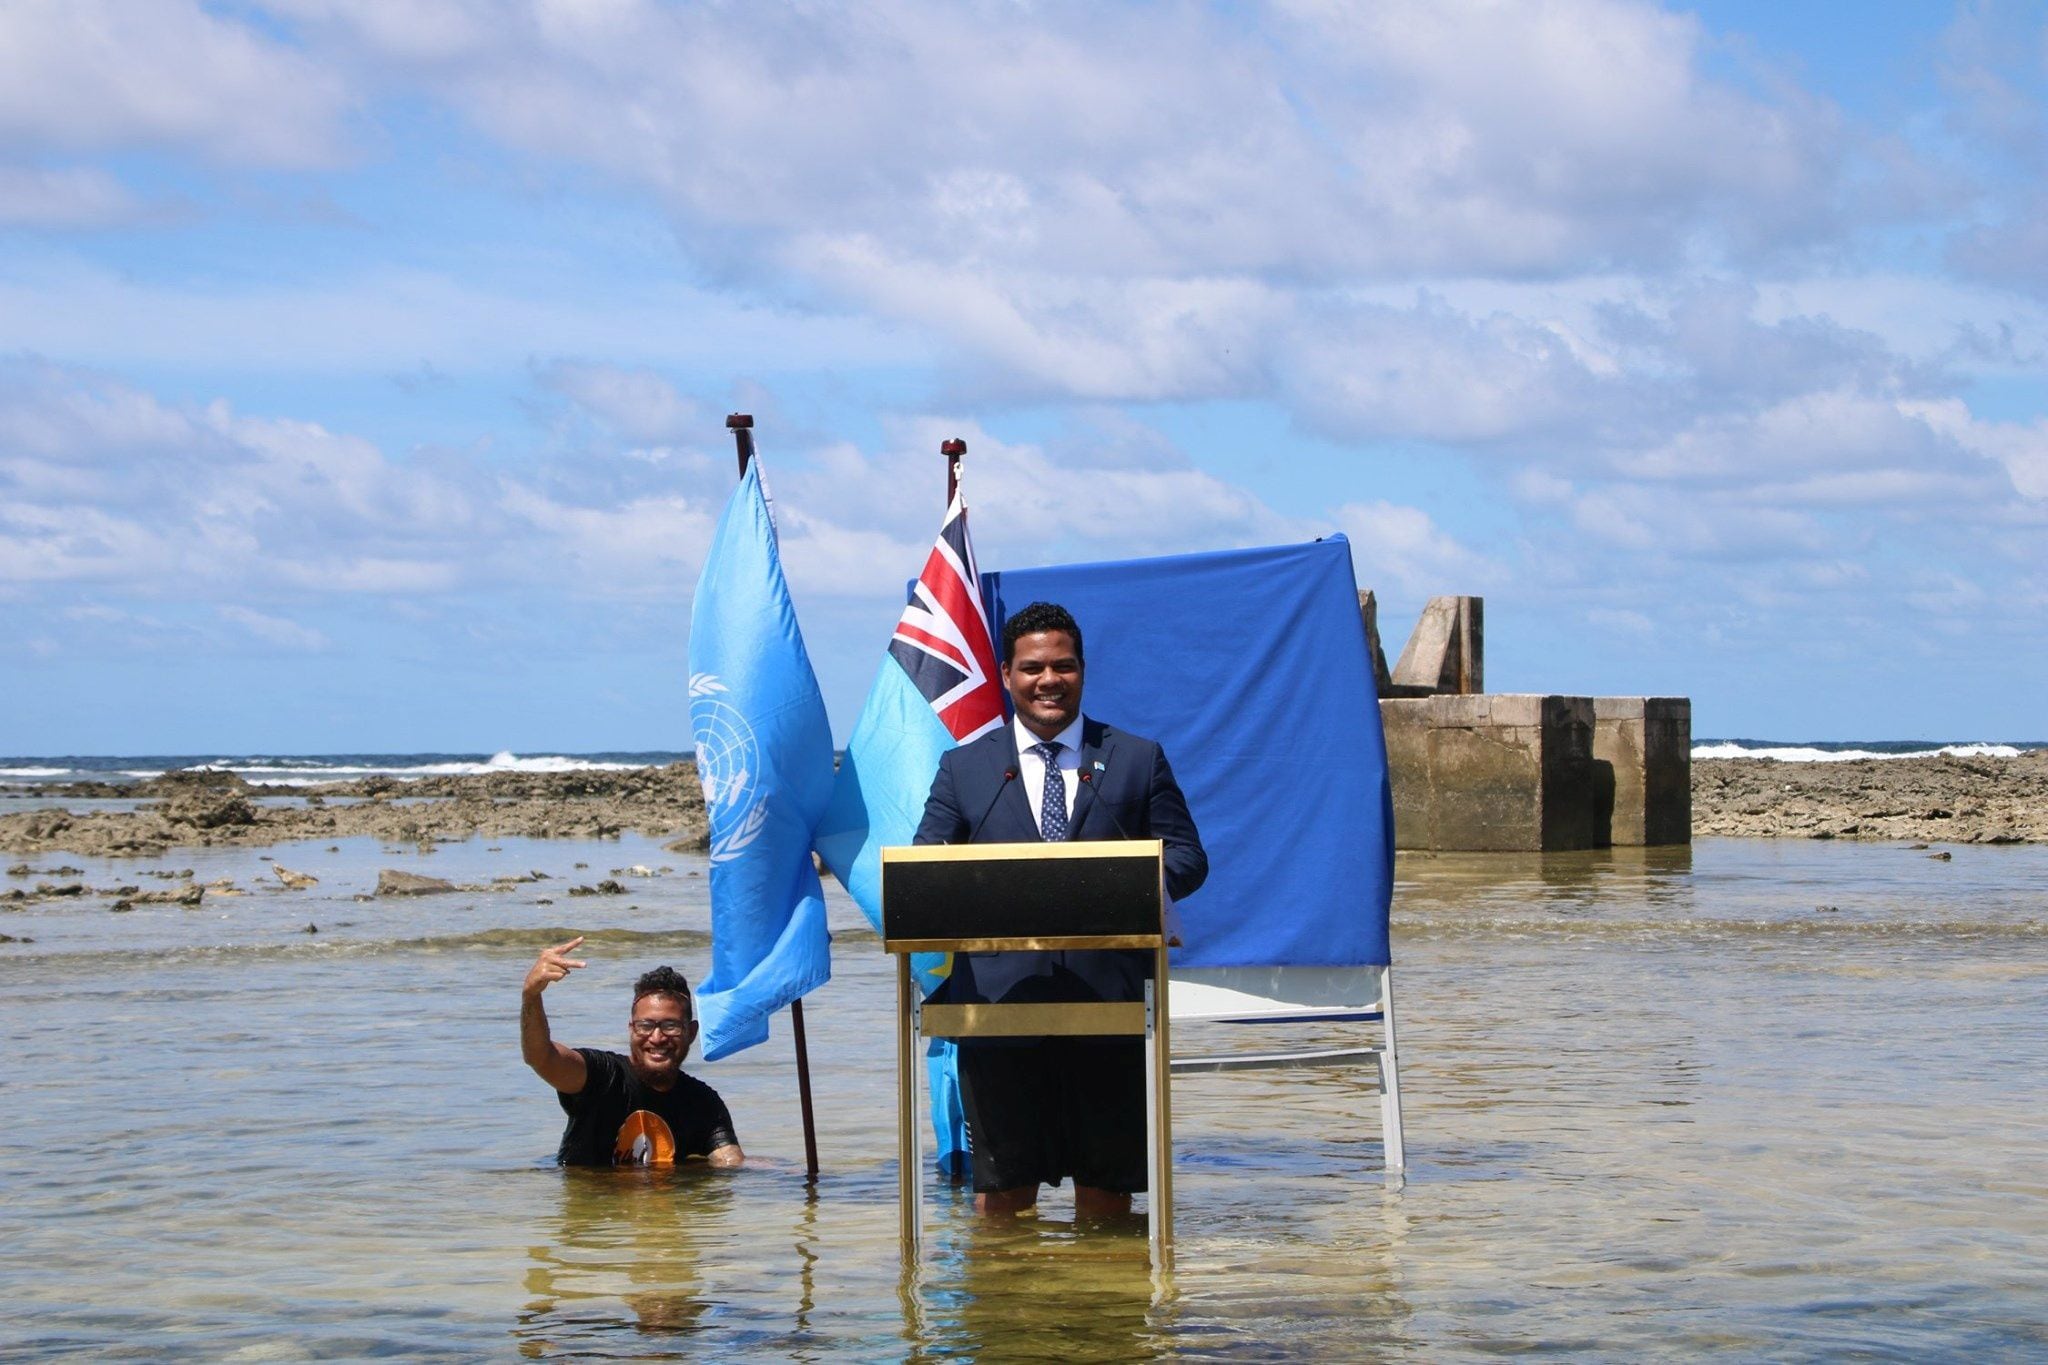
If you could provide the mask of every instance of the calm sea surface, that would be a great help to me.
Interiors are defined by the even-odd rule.
[[[178,854],[144,863],[69,858],[92,886],[157,885],[145,867],[233,877],[251,895],[114,913],[97,897],[0,913],[0,983],[6,1354],[103,1358],[554,1357],[1443,1359],[1530,1352],[1600,1358],[2048,1355],[2048,848],[1954,848],[1952,862],[1899,846],[1706,840],[1687,852],[1402,857],[1394,930],[1411,1171],[1400,1187],[1381,1179],[1377,1102],[1363,1078],[1342,1072],[1226,1074],[1176,1084],[1178,1263],[1169,1280],[1150,1275],[1142,1230],[1076,1233],[1059,1195],[1038,1219],[983,1229],[950,1190],[931,1190],[925,1266],[906,1280],[897,1256],[889,961],[843,901],[834,981],[809,1006],[824,1180],[807,1195],[786,1026],[770,1045],[696,1071],[725,1093],[752,1160],[740,1173],[562,1172],[549,1164],[561,1115],[517,1055],[517,983],[539,945],[585,930],[592,967],[548,994],[559,1038],[622,1048],[631,977],[660,960],[703,974],[708,924],[702,863],[634,840],[452,845],[427,857],[356,842]],[[382,864],[473,882],[538,868],[553,879],[500,892],[360,903]],[[569,899],[566,888],[637,864],[627,896]],[[262,853],[323,880],[311,891],[272,890]]]

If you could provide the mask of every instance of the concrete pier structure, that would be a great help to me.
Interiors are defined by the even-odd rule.
[[[1359,594],[1380,696],[1394,799],[1397,847],[1420,850],[1532,851],[1689,843],[1690,837],[1690,704],[1688,698],[1582,697],[1536,694],[1484,694],[1483,684],[1483,615],[1481,598],[1448,596],[1430,599],[1396,666],[1388,671],[1379,639],[1375,598],[1366,591]]]

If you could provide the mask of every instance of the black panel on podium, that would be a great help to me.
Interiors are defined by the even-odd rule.
[[[1000,941],[1006,947],[1142,948],[1159,946],[1162,927],[1161,843],[1150,840],[1117,842],[982,844],[885,849],[882,866],[883,936],[891,951],[968,951]]]

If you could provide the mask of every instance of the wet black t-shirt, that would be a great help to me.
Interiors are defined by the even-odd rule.
[[[658,1158],[664,1135],[669,1139],[676,1162],[690,1156],[708,1156],[714,1149],[737,1143],[728,1109],[713,1088],[682,1072],[668,1091],[656,1091],[643,1084],[624,1055],[596,1049],[578,1048],[586,1063],[586,1084],[577,1094],[557,1093],[568,1120],[557,1156],[562,1165],[638,1164]]]

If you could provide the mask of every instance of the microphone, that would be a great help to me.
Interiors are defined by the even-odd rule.
[[[1105,801],[1097,803],[1097,807],[1105,811],[1110,817],[1119,834],[1124,840],[1129,841],[1131,837],[1118,818],[1113,805]],[[1093,787],[1093,775],[1091,771],[1084,769],[1079,772],[1079,778],[1082,784]]]
[[[1017,778],[1017,770],[1013,767],[1005,770],[997,791],[980,817],[971,829],[967,843],[973,843],[980,830],[992,813],[995,806],[1001,798],[1009,783]]]

